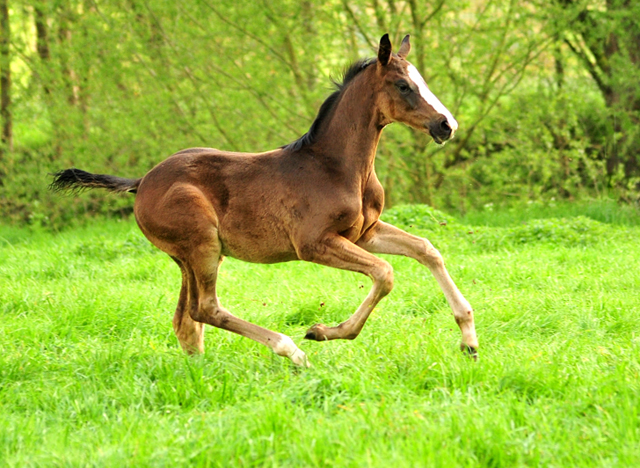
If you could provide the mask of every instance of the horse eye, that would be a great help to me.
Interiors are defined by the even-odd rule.
[[[405,82],[403,81],[401,81],[397,83],[396,84],[397,89],[402,93],[405,94],[411,91],[411,89],[409,85]]]

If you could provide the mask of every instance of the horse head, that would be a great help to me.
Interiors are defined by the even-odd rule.
[[[405,36],[402,42],[397,54],[392,53],[392,47],[387,33],[380,40],[378,55],[377,72],[382,88],[379,93],[380,98],[379,105],[384,118],[385,124],[397,121],[429,134],[437,144],[442,144],[451,139],[458,128],[458,123],[449,111],[431,91],[418,70],[406,58],[410,50],[409,35]]]

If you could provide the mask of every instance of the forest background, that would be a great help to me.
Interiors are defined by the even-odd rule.
[[[80,198],[55,196],[48,192],[49,173],[72,166],[95,172],[138,178],[170,154],[187,147],[204,146],[247,152],[266,151],[288,143],[307,131],[320,105],[331,91],[331,79],[340,80],[340,71],[357,58],[373,56],[380,36],[388,31],[396,48],[405,34],[411,34],[412,50],[409,58],[461,125],[456,138],[444,147],[436,147],[425,135],[396,123],[384,131],[375,164],[386,191],[387,204],[422,203],[462,213],[482,207],[543,199],[576,199],[605,196],[637,203],[640,182],[640,2],[629,0],[432,0],[350,0],[258,1],[198,0],[177,3],[160,0],[28,0],[0,1],[0,116],[3,124],[0,157],[0,220],[57,227],[85,213],[118,215],[130,213],[133,199],[96,192]]]

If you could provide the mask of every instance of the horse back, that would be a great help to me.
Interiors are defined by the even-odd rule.
[[[138,189],[135,212],[139,223],[146,235],[149,230],[185,232],[190,228],[201,232],[203,222],[208,223],[220,240],[223,254],[251,262],[268,263],[298,259],[301,245],[332,230],[354,242],[376,221],[382,209],[383,199],[382,189],[373,171],[367,181],[345,178],[335,164],[328,169],[317,159],[303,155],[293,155],[282,150],[256,154],[225,152],[210,148],[192,148],[175,154],[159,164],[144,177]],[[163,226],[144,230],[144,225],[155,224]],[[167,230],[173,219],[174,226]]]

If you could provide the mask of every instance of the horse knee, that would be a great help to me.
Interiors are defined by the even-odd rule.
[[[425,239],[422,254],[424,264],[431,268],[439,268],[444,267],[444,259],[440,253],[429,241]]]
[[[376,273],[375,280],[379,283],[382,296],[385,296],[390,293],[393,288],[394,284],[394,272],[392,267],[389,263],[385,262],[384,263],[377,273]]]

